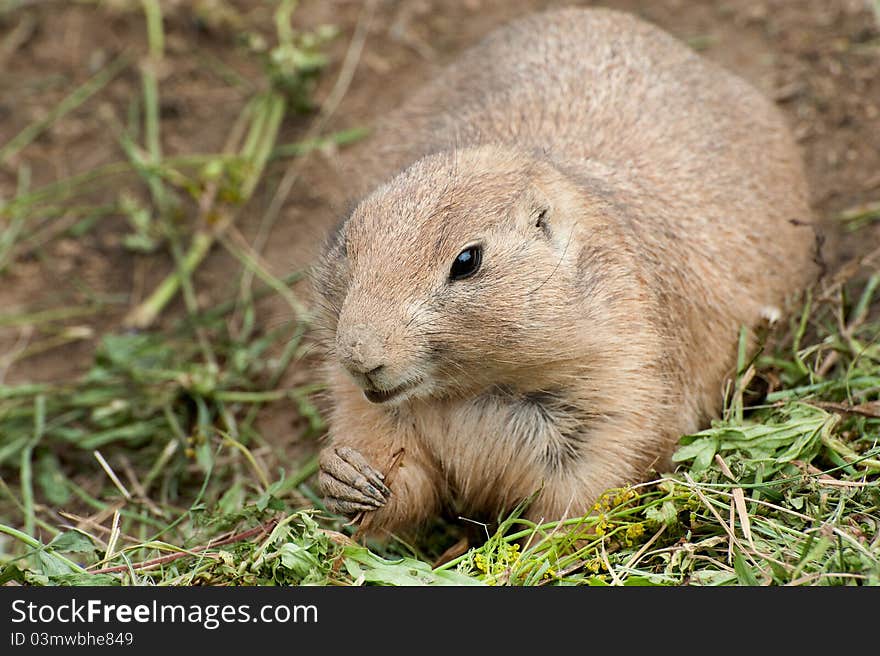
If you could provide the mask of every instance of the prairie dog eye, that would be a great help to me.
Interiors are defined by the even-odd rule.
[[[467,278],[475,274],[478,270],[481,264],[482,256],[482,248],[478,245],[470,246],[459,253],[452,264],[449,276],[450,281],[455,281]]]

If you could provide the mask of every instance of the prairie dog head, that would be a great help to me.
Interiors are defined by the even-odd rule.
[[[570,347],[592,314],[601,315],[600,290],[613,271],[605,271],[600,279],[591,254],[614,251],[601,245],[609,237],[596,202],[547,161],[512,150],[485,146],[431,155],[421,159],[364,199],[331,239],[315,272],[319,322],[329,354],[360,386],[369,401],[392,405],[419,398],[446,398],[473,394],[494,385],[540,385],[549,368],[557,378],[567,362],[584,359]]]

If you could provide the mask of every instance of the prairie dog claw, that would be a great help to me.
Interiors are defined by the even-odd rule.
[[[358,451],[349,447],[337,447],[324,450],[321,455],[319,481],[328,510],[338,514],[353,515],[359,512],[377,510],[386,504],[391,492],[384,482],[384,476],[369,464],[365,457]]]

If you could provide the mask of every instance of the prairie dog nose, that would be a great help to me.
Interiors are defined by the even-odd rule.
[[[337,335],[337,349],[341,363],[352,373],[368,375],[381,369],[384,365],[384,350],[381,340],[371,328],[362,324],[355,324],[343,334]]]

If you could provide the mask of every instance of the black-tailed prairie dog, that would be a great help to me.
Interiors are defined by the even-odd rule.
[[[680,434],[696,431],[720,410],[723,382],[733,368],[739,327],[756,327],[769,309],[780,308],[812,279],[814,234],[800,155],[779,111],[746,82],[704,59],[666,33],[627,14],[597,9],[566,9],[528,16],[493,32],[418,91],[380,125],[360,166],[369,184],[356,207],[331,236],[314,270],[318,334],[326,347],[332,407],[328,443],[321,453],[321,484],[329,509],[346,514],[366,513],[372,533],[412,528],[445,508],[464,515],[495,518],[537,492],[526,515],[547,520],[585,513],[605,489],[643,480],[651,468],[664,468]],[[397,453],[402,457],[387,485],[383,475]]]

